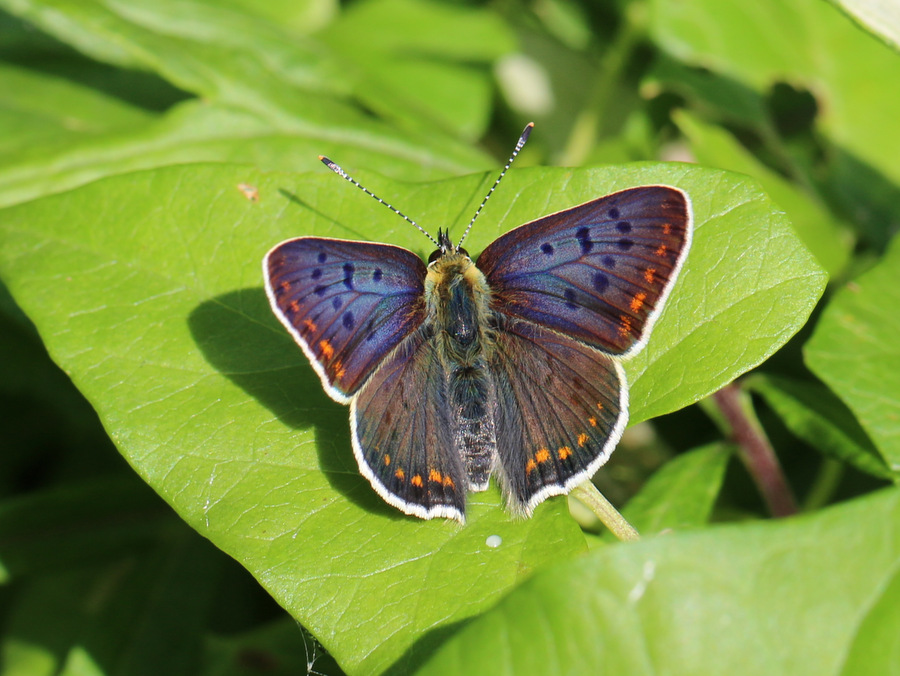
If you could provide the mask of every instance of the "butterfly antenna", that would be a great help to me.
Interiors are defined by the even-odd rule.
[[[426,236],[433,243],[437,246],[440,246],[439,242],[425,230],[414,221],[393,206],[376,195],[346,173],[340,166],[321,154],[319,158],[328,168],[360,189],[364,192],[411,224]]]
[[[534,122],[530,122],[522,132],[514,149],[503,169],[486,195],[479,206],[456,247],[458,249],[462,244],[468,235],[475,221],[500,182],[525,144],[534,126]]]

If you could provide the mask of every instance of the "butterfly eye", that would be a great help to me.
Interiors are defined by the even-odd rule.
[[[457,253],[461,254],[467,257],[471,258],[470,253],[469,255],[468,251],[461,247],[457,249]]]
[[[442,249],[437,249],[431,253],[428,259],[428,263],[429,265],[434,262],[442,256]]]

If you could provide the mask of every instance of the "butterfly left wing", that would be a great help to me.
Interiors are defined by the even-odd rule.
[[[351,403],[351,422],[354,453],[361,471],[382,498],[405,513],[428,519],[439,516],[464,521],[466,495],[468,487],[466,470],[454,439],[444,369],[437,352],[435,338],[424,329],[417,331],[399,346],[382,367],[375,372]]]
[[[527,223],[501,236],[483,251],[476,265],[485,274],[494,294],[493,308],[506,315],[523,318],[577,339],[610,354],[624,357],[634,353],[645,344],[653,323],[675,281],[690,246],[692,229],[690,203],[684,191],[666,186],[645,186],[624,190]]]
[[[426,270],[423,261],[411,251],[391,245],[311,237],[301,237],[283,242],[272,249],[262,261],[266,289],[273,311],[301,347],[320,377],[327,394],[337,401],[347,404],[386,356],[421,324],[424,318],[423,287]]]
[[[568,493],[574,486],[591,477],[612,453],[627,423],[628,394],[623,372],[619,361],[570,338],[523,320],[507,320],[498,332],[490,364],[496,395],[495,423],[500,477],[510,507],[530,515],[535,506],[550,496]]]

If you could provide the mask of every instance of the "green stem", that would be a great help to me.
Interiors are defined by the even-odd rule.
[[[640,538],[639,533],[601,493],[591,481],[585,481],[576,487],[571,494],[591,510],[599,519],[620,541],[635,541]]]

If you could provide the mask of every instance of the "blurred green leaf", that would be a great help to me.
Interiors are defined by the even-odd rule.
[[[528,522],[511,519],[500,507],[496,490],[472,496],[468,525],[411,520],[383,503],[359,474],[350,449],[346,410],[327,399],[311,367],[271,314],[263,291],[259,263],[267,249],[284,237],[306,234],[390,241],[428,254],[425,239],[402,221],[323,169],[318,175],[267,174],[251,168],[222,165],[190,165],[112,177],[73,191],[7,209],[0,220],[0,273],[19,304],[34,321],[50,351],[96,408],[108,431],[130,463],[190,524],[240,561],[350,672],[413,667],[429,654],[455,623],[484,611],[531,571],[584,550],[584,538],[567,514],[565,499],[548,500]],[[535,169],[511,172],[468,240],[474,252],[517,223],[632,185],[669,182],[692,195],[697,227],[687,265],[647,348],[628,364],[635,420],[678,408],[714,391],[773,352],[801,326],[822,290],[826,278],[773,205],[744,177],[685,165],[643,164],[590,170]],[[357,178],[433,230],[438,224],[461,230],[494,178],[478,175],[431,184],[401,184],[364,171]],[[238,185],[255,186],[260,199],[249,201]],[[485,545],[488,535],[501,535],[501,548]]]
[[[868,31],[879,37],[896,50],[900,50],[900,6],[892,0],[831,0],[831,2],[840,8],[855,20]]]
[[[538,664],[541,674],[722,674],[755,676],[767,673],[817,676],[839,672],[853,646],[848,664],[877,667],[843,673],[884,673],[876,666],[892,664],[888,656],[896,656],[897,571],[900,560],[900,491],[889,490],[805,517],[722,527],[703,532],[671,534],[637,543],[609,546],[535,575],[448,640],[420,670],[420,674],[473,674],[530,673]],[[881,619],[887,623],[882,631],[863,633]]]
[[[351,6],[319,36],[346,60],[342,72],[353,79],[353,91],[373,110],[425,132],[439,128],[474,141],[483,134],[490,118],[493,97],[491,63],[516,47],[511,32],[498,16],[488,10],[443,4],[424,0],[366,0]]]
[[[886,241],[890,222],[897,222],[898,186],[900,182],[900,156],[886,139],[893,138],[900,113],[900,97],[888,95],[900,80],[900,59],[895,51],[859,29],[837,9],[820,0],[764,0],[723,4],[714,0],[680,3],[667,0],[652,0],[650,31],[655,42],[672,58],[692,66],[704,68],[762,95],[781,82],[809,90],[815,98],[818,109],[816,128],[832,145],[826,164],[828,170],[823,197],[841,204],[854,220],[868,222],[873,240],[880,244]]]
[[[897,674],[900,663],[900,588],[900,575],[895,568],[893,577],[884,581],[883,586],[860,623],[855,639],[849,646],[847,657],[840,672],[841,676],[854,676],[858,674],[877,674],[888,676]]]
[[[824,206],[812,197],[801,192],[796,186],[761,163],[730,134],[722,128],[704,123],[700,118],[685,111],[676,111],[674,117],[676,124],[689,141],[694,155],[699,163],[747,174],[759,180],[765,190],[774,201],[786,211],[799,237],[815,256],[821,265],[832,275],[841,271],[847,263],[852,246],[852,238],[848,230],[834,219]]]
[[[628,503],[622,511],[623,516],[645,537],[669,529],[677,530],[701,526],[707,523],[723,481],[726,467],[733,451],[731,444],[715,443],[688,452],[678,456],[660,468]]]
[[[774,411],[791,432],[817,450],[853,465],[859,469],[880,478],[891,479],[896,477],[889,469],[851,411],[827,388],[820,384],[800,381],[772,375],[756,374],[744,381],[745,386],[753,392],[759,394]]]
[[[309,170],[317,166],[317,155],[327,153],[348,166],[376,166],[383,172],[407,179],[437,178],[492,166],[490,158],[431,125],[426,131],[402,130],[372,117],[369,111],[348,99],[350,80],[337,74],[339,61],[320,43],[286,33],[266,19],[232,8],[197,2],[142,0],[126,3],[59,0],[0,0],[1,6],[98,59],[122,66],[151,70],[175,85],[204,98],[180,104],[160,117],[140,113],[84,87],[10,69],[13,84],[21,82],[23,92],[5,87],[0,94],[0,107],[19,112],[0,117],[0,130],[22,141],[6,142],[23,151],[11,154],[0,170],[0,205],[11,204],[72,188],[103,176],[187,161],[240,161],[271,169]],[[90,112],[102,112],[103,123],[85,124]],[[489,96],[482,77],[478,86],[485,101]],[[58,109],[53,118],[46,115],[51,100]],[[72,101],[71,108],[59,106],[60,99]]]
[[[182,527],[178,535],[167,539],[143,558],[124,557],[101,566],[77,567],[53,575],[37,576],[21,587],[9,609],[0,643],[0,653],[5,673],[14,676],[54,676],[58,674],[116,674],[132,676],[196,673],[202,655],[199,628],[208,616],[215,600],[216,583],[223,559],[213,547],[188,529]]]
[[[900,356],[900,313],[896,312],[900,304],[900,238],[895,238],[890,249],[876,266],[839,291],[824,312],[804,350],[806,361],[810,369],[830,387],[851,409],[893,472],[900,471]]]

